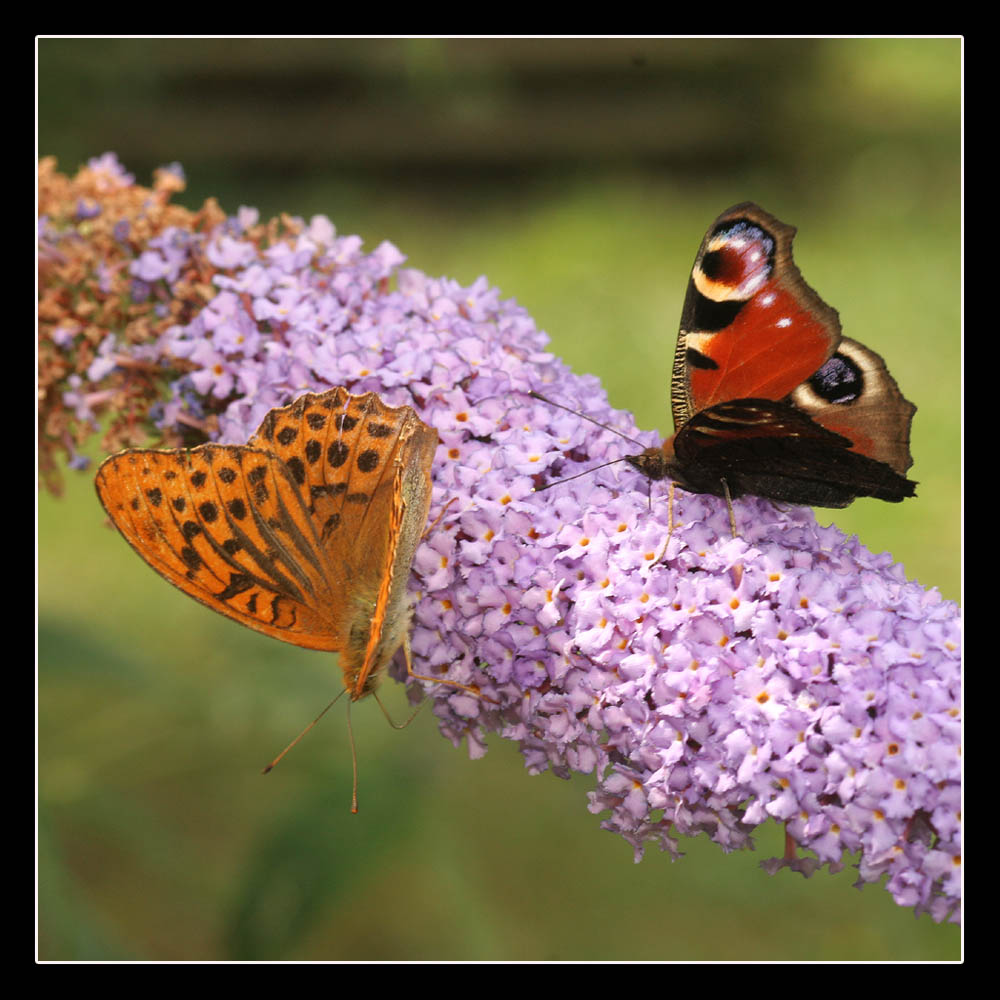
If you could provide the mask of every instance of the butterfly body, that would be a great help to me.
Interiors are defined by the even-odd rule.
[[[340,387],[321,394],[306,394],[287,406],[270,412],[246,445],[207,444],[190,450],[131,449],[107,458],[98,471],[95,484],[104,509],[129,543],[160,575],[206,606],[266,635],[306,648],[339,652],[345,687],[354,701],[371,692],[384,669],[407,638],[412,614],[406,589],[414,554],[427,521],[431,495],[431,466],[438,435],[408,407],[389,408],[373,392],[355,397]]]
[[[675,436],[626,460],[650,479],[669,478],[692,492],[734,497],[750,494],[785,502],[844,508],[860,495],[896,502],[914,494],[915,484],[904,476],[910,465],[909,430],[915,407],[903,397],[880,357],[858,342],[841,336],[838,314],[805,282],[792,259],[793,229],[750,202],[724,211],[706,233],[694,264],[682,313],[671,386]]]

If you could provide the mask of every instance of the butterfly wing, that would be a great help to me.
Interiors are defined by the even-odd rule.
[[[850,440],[851,450],[883,463],[902,476],[913,463],[909,447],[910,427],[917,406],[905,399],[880,356],[851,338],[843,338],[833,356],[813,375],[791,393],[788,401],[824,427]]]
[[[685,489],[724,497],[727,489],[731,498],[752,494],[791,503],[836,508],[845,507],[862,495],[895,502],[913,495],[914,484],[884,463],[852,450],[852,440],[826,428],[788,402],[759,399],[748,399],[719,404],[694,416],[674,438],[675,459],[668,471]]]
[[[379,675],[406,638],[410,621],[407,585],[414,554],[427,521],[431,495],[431,467],[438,435],[408,407],[387,408],[374,392],[354,397],[341,388],[320,395],[308,394],[267,416],[250,444],[273,451],[287,465],[307,496],[325,560],[325,572],[335,599],[331,606],[345,684],[355,701],[373,689]]]
[[[96,476],[97,493],[111,520],[136,552],[167,580],[208,607],[266,635],[307,648],[334,650],[344,641],[332,611],[334,605],[313,520],[290,469],[274,455],[252,447],[205,445],[189,450],[128,450],[105,459]]]
[[[345,684],[354,700],[369,692],[407,635],[410,619],[406,582],[427,517],[431,495],[431,465],[438,437],[409,407],[387,408],[373,392],[356,397],[339,387],[323,394],[306,394],[285,408],[271,410],[247,445],[205,445],[189,450],[132,449],[110,457],[100,467],[95,480],[98,494],[111,520],[140,556],[171,583],[210,608],[264,634],[302,647],[340,652]]]
[[[381,568],[377,589],[359,587],[350,613],[351,623],[349,643],[341,658],[346,680],[356,699],[369,692],[408,634],[412,615],[407,586],[414,555],[427,523],[431,497],[431,462],[437,446],[437,434],[414,418],[399,427],[393,451],[387,461],[387,472],[375,491],[373,510],[387,511],[390,530],[388,536],[368,511],[358,524],[359,550],[363,557],[368,548],[379,551],[378,564]]]
[[[750,202],[723,211],[708,230],[696,256],[684,304],[674,362],[671,397],[676,432],[696,413],[722,402],[747,398],[783,399],[820,368],[831,357],[841,337],[838,316],[803,279],[792,258],[792,241],[796,230]]]

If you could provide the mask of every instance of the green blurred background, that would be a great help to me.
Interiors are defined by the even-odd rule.
[[[722,209],[749,198],[798,228],[795,257],[806,278],[840,312],[844,330],[884,355],[904,393],[918,405],[912,439],[919,498],[897,505],[861,500],[844,512],[819,511],[877,551],[893,551],[911,577],[958,600],[960,581],[960,42],[956,40],[495,39],[463,40],[42,40],[38,42],[38,153],[57,156],[64,172],[109,149],[146,185],[157,165],[180,160],[189,180],[184,205],[215,195],[227,211],[254,204],[263,214],[325,215],[372,247],[390,238],[419,270],[469,283],[481,274],[527,308],[574,370],[599,374],[614,404],[634,411],[641,426],[669,433],[668,375],[687,274],[704,230]],[[215,616],[162,582],[106,527],[88,475],[70,475],[63,499],[39,498],[39,955],[44,959],[589,960],[927,960],[959,957],[959,929],[916,920],[876,885],[856,892],[850,867],[838,876],[764,875],[757,862],[782,851],[780,829],[762,828],[757,851],[726,855],[701,838],[677,864],[652,848],[642,864],[585,809],[594,777],[529,777],[514,747],[493,736],[486,759],[474,762],[440,738],[429,710],[402,733],[390,729],[371,700],[353,712],[361,770],[361,813],[349,813],[351,769],[342,705],[266,779],[258,770],[338,691],[340,675],[332,658],[278,644]],[[405,713],[403,694],[390,682],[386,697],[397,718]]]

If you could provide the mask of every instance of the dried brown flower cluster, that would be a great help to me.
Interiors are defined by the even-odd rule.
[[[165,385],[192,366],[184,359],[165,359],[161,353],[144,362],[138,345],[153,345],[168,328],[190,322],[218,292],[212,282],[218,268],[189,246],[186,266],[174,282],[144,282],[136,278],[137,263],[152,242],[175,230],[186,235],[207,235],[227,220],[217,200],[209,198],[197,212],[170,202],[173,195],[186,187],[180,168],[157,169],[152,188],[141,187],[110,154],[90,161],[72,177],[59,172],[53,157],[40,160],[38,188],[38,378],[39,474],[44,485],[55,494],[61,491],[60,453],[73,465],[83,465],[78,450],[97,429],[93,417],[109,417],[101,443],[106,453],[147,442],[152,428],[148,418],[150,407],[163,398]],[[284,216],[255,227],[245,235],[264,247],[299,231],[299,222]],[[169,446],[198,443],[212,427],[213,415],[187,440],[175,432],[163,442]],[[106,376],[95,378],[92,368],[102,344],[114,354]]]

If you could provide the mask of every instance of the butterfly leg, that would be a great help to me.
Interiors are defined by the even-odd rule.
[[[422,542],[431,536],[443,518],[449,506],[459,499],[453,495],[446,503],[441,510],[434,522],[427,529],[421,537]]]
[[[668,532],[662,549],[654,564],[665,560],[666,554],[674,529],[681,524],[674,521],[674,498],[677,484],[672,481],[668,493]]]
[[[419,705],[415,709],[404,723],[398,724],[394,721],[379,697],[377,691],[373,691],[372,694],[375,700],[390,726],[397,730],[406,729],[423,707],[423,702]]]
[[[465,684],[445,678],[417,674],[413,669],[408,635],[404,640],[403,645],[404,655],[406,662],[408,677],[437,684],[446,685],[454,687],[467,692],[480,699],[495,704],[500,704],[493,699],[481,693],[478,686]]]
[[[721,482],[723,486],[729,517],[732,536],[734,539],[740,537],[736,525],[732,500],[728,484],[725,478],[721,478]]]
[[[680,524],[675,522],[674,517],[674,501],[676,490],[676,483],[672,481],[668,493],[668,526],[667,543],[669,541],[675,528]]]
[[[353,784],[351,810],[352,814],[357,814],[359,810],[358,801],[358,769],[356,747],[351,719],[351,700],[347,700],[347,725],[351,749],[352,759]]]

